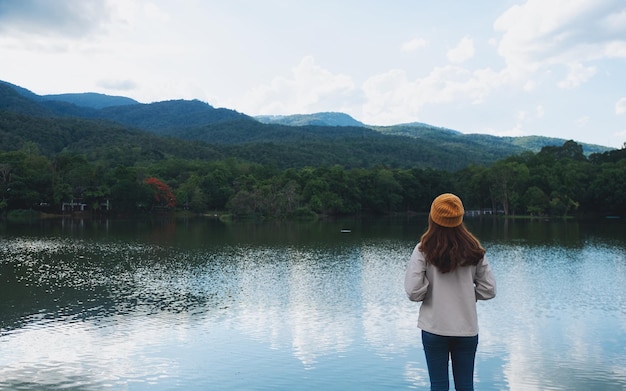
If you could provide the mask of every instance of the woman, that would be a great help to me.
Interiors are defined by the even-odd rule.
[[[428,228],[415,248],[408,264],[405,277],[405,289],[410,300],[422,303],[419,311],[418,326],[422,331],[422,341],[425,353],[432,390],[449,390],[448,362],[451,357],[455,389],[460,390],[473,390],[473,376],[475,356],[478,342],[478,330],[476,300],[487,300],[495,297],[496,289],[495,280],[481,244],[465,227],[463,223],[464,210],[461,200],[454,194],[447,193],[436,197],[431,206]]]

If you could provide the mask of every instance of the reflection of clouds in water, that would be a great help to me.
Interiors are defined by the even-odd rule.
[[[405,351],[419,341],[419,331],[416,326],[418,306],[408,300],[404,291],[404,271],[410,255],[410,250],[402,243],[389,243],[379,246],[366,246],[361,249],[362,262],[361,285],[360,289],[363,297],[363,321],[364,337],[381,356],[392,355]]]
[[[287,310],[289,317],[288,323],[292,326],[294,355],[306,365],[314,365],[317,357],[322,355],[344,351],[349,347],[353,340],[356,332],[356,320],[350,310],[358,298],[350,296],[353,291],[349,288],[353,283],[350,277],[345,272],[355,260],[353,253],[335,260],[326,254],[298,251],[294,251],[289,254],[291,260],[289,282],[289,303]],[[337,285],[328,282],[332,279],[337,279],[342,282]],[[341,289],[332,289],[336,287]]]
[[[314,369],[319,357],[335,355],[355,349],[372,349],[381,357],[389,359],[399,355],[420,354],[415,359],[422,359],[419,331],[416,326],[418,307],[407,300],[403,287],[404,270],[410,251],[400,243],[344,249],[341,254],[292,248],[286,249],[261,249],[253,250],[239,261],[238,279],[240,288],[236,306],[231,314],[233,326],[261,341],[268,341],[274,349],[285,349],[285,345],[291,347],[293,355],[309,369]],[[424,362],[406,370],[407,381],[420,383],[424,378]],[[360,338],[364,338],[365,346],[353,346]]]
[[[315,251],[306,251],[291,249],[263,249],[260,254],[253,250],[241,264],[239,269],[241,289],[236,311],[236,323],[247,333],[262,339],[269,338],[272,345],[276,348],[283,348],[284,344],[291,344],[294,356],[306,366],[313,366],[319,356],[341,352],[350,345],[356,332],[356,321],[351,309],[354,304],[356,290],[351,289],[351,264],[354,260],[354,253],[339,257],[335,254],[327,254]],[[334,289],[338,286],[346,289]],[[254,260],[266,260],[260,262]]]
[[[354,348],[352,345],[362,332],[364,340],[382,357],[405,353],[409,347],[419,345],[419,331],[416,327],[417,307],[408,301],[403,290],[404,268],[408,257],[406,248],[398,244],[391,246],[353,248],[345,249],[341,254],[290,248],[253,250],[241,261],[239,273],[240,290],[234,322],[249,335],[255,336],[261,340],[268,339],[276,349],[284,348],[284,344],[291,344],[294,356],[308,367],[314,367],[318,357],[342,352]],[[274,262],[257,261],[269,259]]]
[[[407,248],[406,243],[390,243],[364,246],[361,250],[362,262],[361,284],[360,288],[363,299],[363,314],[362,325],[364,334],[363,339],[373,348],[377,355],[385,359],[391,359],[398,356],[407,357],[408,361],[404,367],[403,376],[407,383],[419,388],[427,388],[430,384],[421,344],[420,330],[416,327],[419,305],[409,301],[404,290],[404,278],[405,270],[412,248]]]
[[[479,321],[481,325],[479,352],[501,346],[505,346],[508,357],[503,369],[508,389],[538,390],[553,389],[594,389],[594,384],[605,384],[608,378],[618,379],[625,365],[623,342],[626,338],[625,328],[623,324],[624,309],[624,258],[621,250],[613,250],[615,255],[607,255],[608,248],[600,249],[590,246],[579,249],[555,248],[546,260],[546,249],[534,247],[495,247],[490,249],[491,258],[498,283],[498,295],[491,305],[479,306]],[[621,376],[622,386],[626,380]],[[619,389],[621,385],[616,384],[615,389]]]
[[[328,247],[228,247],[218,250],[184,250],[152,246],[60,240],[15,240],[0,248],[5,270],[16,275],[14,304],[30,295],[37,298],[35,304],[12,307],[4,302],[5,329],[1,329],[0,384],[23,382],[75,386],[83,384],[86,390],[141,382],[144,386],[159,379],[184,379],[191,385],[202,367],[205,382],[247,381],[256,377],[255,368],[270,371],[277,365],[276,373],[263,376],[273,379],[302,370],[338,380],[349,374],[368,372],[372,359],[376,355],[380,384],[395,384],[384,375],[391,374],[416,388],[426,387],[428,380],[417,324],[418,305],[407,300],[403,288],[404,271],[413,243],[387,241]],[[575,389],[620,389],[626,382],[626,250],[620,247],[597,247],[593,243],[571,248],[545,248],[520,244],[487,246],[498,284],[498,295],[493,301],[479,302],[480,341],[477,359],[477,384],[513,390]],[[276,362],[290,366],[292,373]],[[241,376],[241,366],[250,370]]]
[[[485,305],[478,303],[479,335],[479,345],[477,354],[478,358],[485,352],[495,349],[498,345],[509,345],[507,349],[510,359],[506,362],[504,370],[508,385],[515,384],[527,384],[526,375],[534,373],[527,368],[525,345],[533,343],[534,339],[529,339],[530,333],[530,322],[532,322],[534,309],[530,305],[528,298],[537,293],[530,285],[533,277],[531,268],[525,267],[523,263],[524,253],[520,247],[506,247],[501,251],[495,248],[488,248],[488,256],[496,278],[498,289],[497,296]],[[502,336],[506,333],[508,337],[503,340]],[[477,359],[477,368],[480,364],[480,359]],[[535,358],[530,358],[531,363]]]
[[[405,367],[404,376],[414,387],[418,387],[420,389],[425,389],[430,387],[430,381],[427,369],[425,363],[421,362],[408,362]]]
[[[161,343],[163,334],[160,326],[164,319],[151,323],[150,317],[138,316],[131,318],[125,316],[123,323],[118,324],[115,319],[110,319],[107,324],[97,328],[91,322],[67,322],[61,319],[32,322],[28,327],[19,330],[19,337],[4,340],[0,360],[0,377],[5,385],[7,381],[14,384],[31,385],[37,389],[43,387],[55,389],[83,385],[80,389],[93,390],[109,387],[125,387],[128,383],[137,382],[148,383],[152,380],[175,376],[178,370],[175,363],[168,359],[150,354],[146,348]]]

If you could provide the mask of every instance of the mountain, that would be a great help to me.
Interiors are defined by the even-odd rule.
[[[261,123],[303,127],[310,126],[343,127],[366,127],[387,135],[403,136],[421,139],[436,139],[449,145],[454,144],[458,146],[468,143],[478,145],[484,143],[491,143],[497,146],[503,142],[514,147],[520,147],[519,151],[526,150],[537,152],[545,146],[561,146],[567,140],[540,136],[501,137],[483,134],[464,134],[459,131],[418,122],[407,123],[390,126],[373,126],[365,124],[344,113],[330,112],[322,112],[313,114],[277,115],[254,116]],[[595,153],[601,153],[611,149],[603,146],[582,143],[584,153],[588,155]]]
[[[60,94],[44,95],[40,97],[44,100],[51,101],[57,101],[69,103],[77,106],[98,109],[114,106],[122,106],[139,104],[140,103],[128,97],[118,96],[113,96],[97,93],[68,93],[64,94]]]
[[[38,96],[29,91],[5,82],[0,82],[0,110],[1,110],[30,115],[41,116],[49,116],[55,114],[50,110],[38,103]]]
[[[439,140],[442,146],[460,145],[474,146],[480,148],[482,145],[485,149],[485,153],[490,153],[492,149],[498,149],[506,145],[518,150],[517,154],[523,151],[539,152],[545,146],[561,146],[569,140],[540,136],[504,137],[496,136],[485,134],[465,134],[455,130],[430,125],[418,122],[406,124],[382,127],[371,127],[382,133],[388,135],[405,136],[422,140],[429,139],[435,139]],[[587,155],[594,153],[601,153],[614,149],[607,147],[593,144],[583,143],[579,143],[583,148],[583,152]]]
[[[319,112],[321,113],[309,114],[299,114],[282,116],[278,115],[255,116],[254,118],[263,123],[270,124],[276,124],[292,126],[305,126],[309,125],[320,126],[343,126],[364,127],[365,125],[359,121],[344,113],[332,112]]]
[[[27,99],[36,101],[41,99],[41,96],[38,95],[27,89],[13,84],[5,81],[0,80],[0,87],[8,87],[10,88],[18,94],[23,97]]]
[[[536,152],[546,145],[561,146],[566,140],[543,138],[509,138],[478,134],[466,134],[453,130],[420,123],[413,123],[382,127],[365,125],[344,113],[324,113],[278,117],[264,117],[260,120],[230,109],[218,108],[197,100],[175,100],[143,104],[127,99],[96,94],[63,94],[51,96],[40,96],[20,87],[2,81],[0,85],[0,151],[19,149],[26,142],[38,143],[42,152],[53,154],[65,149],[94,155],[110,153],[114,150],[129,153],[144,153],[149,149],[151,156],[174,156],[184,159],[214,156],[233,157],[283,168],[339,164],[345,167],[370,167],[378,165],[393,167],[427,167],[454,171],[472,164],[487,165],[497,160],[529,150]],[[612,148],[582,144],[585,153],[608,151]],[[292,125],[276,123],[282,121]]]
[[[168,130],[175,128],[188,128],[229,121],[244,120],[257,122],[253,118],[230,109],[220,108],[215,108],[208,104],[197,100],[175,100],[143,104],[129,98],[92,93],[75,94],[37,95],[26,89],[7,82],[0,81],[0,108],[29,115],[65,117],[107,120],[132,127],[151,131],[162,134],[169,134]]]
[[[0,80],[0,86],[10,87],[21,96],[29,100],[38,102],[45,101],[52,101],[63,102],[82,107],[97,109],[113,106],[119,106],[140,103],[130,98],[121,96],[113,96],[97,93],[70,93],[60,94],[38,95],[27,89],[5,81]]]
[[[219,123],[234,121],[253,122],[258,123],[253,118],[230,109],[220,108],[215,108],[208,104],[197,100],[171,100],[147,104],[141,104],[107,107],[98,111],[95,117],[114,121],[126,125],[146,130],[154,131],[156,133],[176,136],[177,129],[184,129]]]

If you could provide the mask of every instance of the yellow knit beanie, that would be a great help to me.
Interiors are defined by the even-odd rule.
[[[464,214],[464,208],[461,199],[452,193],[445,193],[435,198],[431,206],[430,215],[433,222],[444,227],[456,227],[462,223]]]

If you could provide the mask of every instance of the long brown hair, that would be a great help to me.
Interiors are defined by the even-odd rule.
[[[445,227],[435,224],[429,216],[429,225],[427,231],[422,235],[420,243],[420,249],[425,255],[426,262],[436,266],[439,271],[443,273],[454,271],[457,267],[475,265],[484,257],[485,250],[481,245],[478,239],[468,231],[463,223],[454,227]]]

